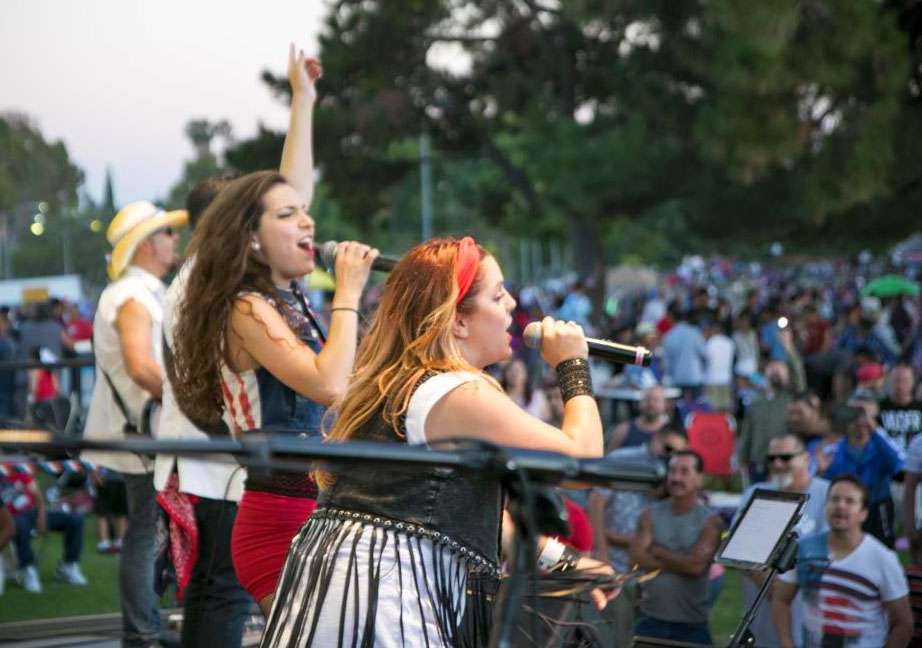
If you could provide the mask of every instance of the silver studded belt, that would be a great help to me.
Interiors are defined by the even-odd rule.
[[[440,545],[447,548],[452,553],[468,560],[473,570],[497,578],[502,574],[499,567],[494,561],[490,560],[477,551],[453,539],[447,535],[421,525],[412,524],[382,516],[344,509],[324,507],[317,507],[310,516],[310,520],[324,519],[357,522],[364,525],[370,525],[404,535],[428,540],[435,545]]]

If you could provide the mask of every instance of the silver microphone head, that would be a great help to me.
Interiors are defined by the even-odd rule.
[[[538,350],[541,350],[542,334],[541,322],[531,322],[523,329],[523,340],[525,345],[530,348]]]
[[[338,245],[338,241],[327,241],[320,246],[319,251],[319,257],[325,269],[329,272],[333,272],[335,266],[336,250]]]

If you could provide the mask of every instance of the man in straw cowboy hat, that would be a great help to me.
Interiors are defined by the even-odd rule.
[[[164,211],[148,201],[136,201],[116,213],[107,231],[107,238],[113,248],[107,270],[112,281],[101,294],[94,322],[94,343],[97,377],[85,430],[85,438],[111,440],[149,429],[146,402],[160,399],[162,394],[162,327],[165,286],[162,279],[178,262],[176,229],[188,223],[186,211]],[[177,642],[175,636],[165,631],[156,608],[153,561],[156,520],[156,492],[153,485],[153,461],[148,457],[127,453],[93,451],[84,453],[83,458],[98,465],[123,474],[128,497],[128,524],[123,543],[119,577],[122,615],[122,645],[127,647],[173,645]]]

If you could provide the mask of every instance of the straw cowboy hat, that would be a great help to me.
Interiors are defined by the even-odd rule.
[[[141,200],[131,203],[120,210],[115,216],[108,227],[106,235],[108,241],[113,248],[107,269],[111,280],[116,280],[129,264],[139,243],[158,230],[167,227],[180,227],[188,224],[188,214],[186,210],[164,211],[150,202]]]

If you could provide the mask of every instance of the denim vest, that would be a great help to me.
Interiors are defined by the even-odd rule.
[[[261,412],[260,428],[263,432],[321,437],[321,423],[327,408],[296,392],[279,380],[265,368],[260,367],[255,372],[259,392]],[[263,296],[282,316],[301,341],[316,353],[321,351],[325,337],[323,331],[310,310],[297,284],[293,282],[292,290],[278,289],[279,300]],[[316,487],[306,473],[293,473],[289,471],[274,471],[270,474],[259,471],[250,471],[246,485],[246,490],[316,498]]]

